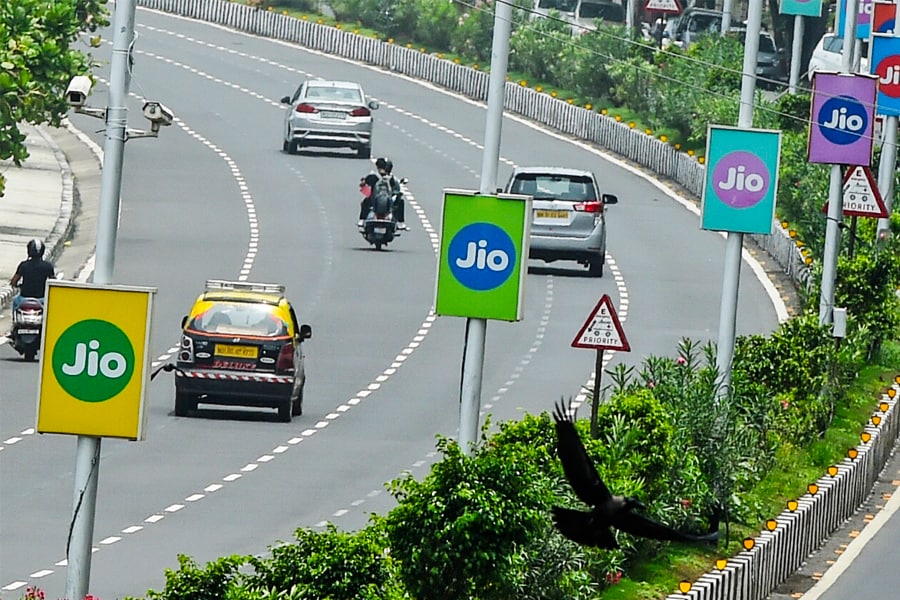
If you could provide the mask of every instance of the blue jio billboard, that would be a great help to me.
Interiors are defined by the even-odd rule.
[[[774,216],[780,159],[781,131],[739,128],[716,125],[708,125],[706,160],[706,181],[702,197],[701,228],[709,230],[745,233],[771,234]]]

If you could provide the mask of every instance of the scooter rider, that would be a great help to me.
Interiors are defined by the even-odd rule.
[[[376,183],[383,177],[388,177],[393,200],[392,213],[397,222],[397,230],[408,230],[404,218],[405,206],[399,181],[392,174],[393,162],[388,158],[380,157],[375,161],[377,173],[370,173],[361,179],[360,187],[364,195],[361,205],[358,224],[359,229],[364,226],[364,222],[372,207],[372,196],[374,192]]]
[[[15,273],[10,280],[10,284],[13,288],[20,284],[19,293],[13,298],[12,309],[14,310],[19,306],[24,298],[39,298],[43,303],[46,284],[47,280],[55,277],[54,265],[43,259],[45,248],[44,242],[36,238],[27,242],[27,249],[28,259],[19,264]]]

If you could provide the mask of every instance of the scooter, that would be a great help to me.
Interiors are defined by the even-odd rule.
[[[40,299],[25,297],[12,314],[12,326],[10,334],[11,346],[27,361],[34,361],[40,348],[44,311],[44,306]]]
[[[44,316],[44,304],[39,298],[24,297],[12,313],[12,321],[11,330],[9,335],[11,346],[28,362],[34,361],[40,348],[42,335]],[[63,274],[58,272],[55,279],[63,279]]]

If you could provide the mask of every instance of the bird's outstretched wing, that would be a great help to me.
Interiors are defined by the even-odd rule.
[[[713,531],[707,534],[698,535],[681,532],[658,521],[631,511],[624,511],[615,515],[611,520],[612,526],[622,531],[641,537],[665,541],[690,542],[712,542],[717,541],[719,536],[718,531]]]
[[[619,547],[613,533],[609,527],[597,522],[590,513],[554,506],[552,510],[554,523],[558,531],[567,538],[581,545],[610,549]]]
[[[558,440],[557,449],[566,477],[578,498],[587,504],[593,506],[599,505],[611,499],[611,494],[599,476],[591,460],[586,451],[574,425],[574,417],[560,401],[556,405],[553,413]]]

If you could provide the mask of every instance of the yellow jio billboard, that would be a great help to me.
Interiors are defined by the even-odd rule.
[[[145,403],[150,367],[150,335],[155,289],[123,286],[98,286],[52,280],[48,282],[43,338],[41,349],[36,430],[40,433],[56,433],[144,440]]]

